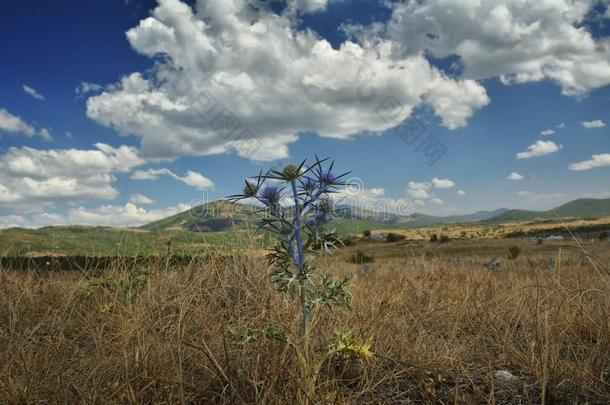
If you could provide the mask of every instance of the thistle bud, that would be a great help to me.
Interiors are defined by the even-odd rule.
[[[299,167],[293,164],[287,164],[289,165],[285,166],[282,172],[282,175],[285,180],[290,181],[296,180],[300,175],[299,171]]]
[[[258,185],[251,182],[247,181],[243,192],[245,197],[255,197],[258,191]]]
[[[323,200],[317,205],[317,210],[320,212],[325,214],[332,213],[334,208],[333,205],[332,201],[327,198]]]
[[[305,191],[306,191],[310,193],[314,191],[318,185],[315,181],[309,178],[308,178],[303,182],[302,187]]]

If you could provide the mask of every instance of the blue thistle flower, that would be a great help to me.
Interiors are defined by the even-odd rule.
[[[272,206],[278,204],[282,196],[281,191],[277,186],[271,185],[266,187],[260,192],[259,196],[260,200],[268,206]]]
[[[243,193],[230,197],[234,202],[253,197],[265,206],[265,215],[261,220],[259,228],[277,234],[279,238],[272,252],[267,255],[269,262],[274,266],[271,275],[279,290],[298,298],[302,312],[302,335],[307,335],[311,313],[317,305],[328,305],[335,303],[349,304],[349,292],[347,288],[347,279],[331,281],[325,274],[317,278],[313,277],[314,266],[308,262],[307,253],[320,248],[327,249],[340,242],[334,232],[325,232],[324,225],[333,220],[334,203],[330,196],[348,173],[337,176],[333,173],[333,162],[325,166],[326,159],[321,160],[316,156],[315,162],[307,167],[304,160],[300,165],[290,164],[280,170],[269,170],[264,176],[261,172],[256,178],[256,183],[247,180]],[[285,194],[295,205],[289,210],[282,209],[280,202]],[[275,184],[263,185],[266,180],[273,180]],[[275,185],[279,180],[280,186]]]
[[[322,186],[327,186],[334,185],[337,179],[337,177],[330,171],[325,171],[327,172],[322,172],[319,177],[319,181]]]

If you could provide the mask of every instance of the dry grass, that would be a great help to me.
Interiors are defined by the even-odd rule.
[[[513,221],[502,223],[489,223],[481,222],[457,224],[439,225],[420,228],[413,228],[378,230],[371,232],[374,234],[387,233],[391,232],[404,235],[410,240],[428,240],[433,233],[439,235],[443,234],[448,236],[452,239],[464,238],[481,240],[482,239],[489,239],[502,238],[506,235],[514,232],[545,231],[550,231],[567,227],[574,230],[581,228],[604,225],[610,225],[610,217],[603,217],[601,218],[589,219],[567,218],[559,220],[527,221]]]
[[[330,363],[324,365],[315,380],[315,392],[309,394],[291,350],[282,342],[263,339],[242,347],[230,344],[228,330],[233,326],[259,328],[271,323],[284,330],[298,333],[300,320],[297,310],[287,298],[276,293],[267,278],[265,260],[255,254],[235,254],[230,261],[195,263],[181,270],[155,269],[131,305],[103,290],[86,299],[83,292],[93,278],[79,273],[18,274],[5,270],[0,271],[0,403],[66,402],[125,403],[292,403],[308,400],[313,403],[542,403],[607,403],[610,399],[610,277],[577,254],[555,251],[556,265],[548,266],[545,256],[529,250],[497,272],[489,272],[477,257],[422,254],[412,247],[401,257],[377,258],[369,275],[340,256],[322,259],[320,265],[337,275],[353,274],[353,309],[318,310],[309,355],[311,361],[322,356],[335,328],[350,328],[363,339],[372,337],[375,357],[351,374],[350,379],[332,372]],[[508,382],[495,377],[497,370],[507,370],[519,378]],[[123,274],[130,269],[114,268],[108,274]],[[111,302],[115,305],[104,314],[99,310]],[[608,248],[604,243],[603,259],[607,264]]]

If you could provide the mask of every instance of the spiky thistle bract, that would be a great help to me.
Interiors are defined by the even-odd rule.
[[[243,193],[228,197],[230,201],[236,202],[245,200],[254,201],[262,206],[261,211],[264,215],[258,228],[277,235],[277,242],[267,257],[272,269],[270,276],[280,292],[286,293],[299,301],[303,317],[302,323],[303,335],[307,332],[311,312],[316,306],[336,304],[349,305],[348,279],[332,279],[324,274],[317,274],[315,265],[307,260],[308,254],[319,248],[327,251],[338,246],[341,242],[333,231],[327,231],[326,226],[332,221],[335,207],[332,196],[341,187],[347,185],[345,179],[349,172],[338,175],[333,171],[334,163],[316,156],[315,161],[309,166],[305,160],[299,164],[289,164],[281,170],[270,170],[246,180]]]

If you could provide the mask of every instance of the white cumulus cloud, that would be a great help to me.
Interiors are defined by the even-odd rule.
[[[606,126],[604,125],[606,125],[604,121],[597,119],[595,120],[589,121],[585,121],[581,122],[581,125],[586,128],[588,129],[597,128],[601,128]]]
[[[41,204],[62,200],[67,201],[97,199],[114,199],[119,193],[114,187],[115,173],[126,173],[145,162],[139,157],[136,149],[128,146],[112,147],[106,144],[98,143],[95,149],[90,150],[68,149],[57,149],[41,150],[28,147],[13,147],[0,156],[0,210],[19,211]]]
[[[455,184],[452,180],[448,179],[439,179],[435,177],[431,180],[434,185],[435,188],[451,188],[455,186]]]
[[[411,197],[417,200],[425,200],[431,198],[431,196],[429,192],[431,188],[431,184],[428,182],[418,182],[410,181],[406,190],[406,193]]]
[[[142,194],[138,193],[137,193],[129,197],[129,202],[136,204],[146,205],[155,203],[154,202],[154,200]]]
[[[347,139],[367,131],[376,133],[392,128],[409,117],[415,107],[429,105],[447,128],[461,128],[476,111],[490,102],[485,90],[476,80],[449,77],[430,64],[423,53],[398,56],[390,39],[367,44],[346,41],[336,48],[312,31],[300,28],[295,17],[289,12],[278,15],[263,7],[255,9],[242,0],[214,0],[197,3],[195,11],[179,0],[161,0],[152,14],[126,33],[129,43],[138,53],[152,58],[162,55],[153,72],[146,75],[137,72],[126,76],[112,88],[87,100],[87,115],[99,123],[140,138],[143,156],[168,158],[190,155],[208,155],[234,151],[242,157],[264,161],[288,157],[288,145],[296,141],[302,132],[313,131],[324,137]],[[324,8],[326,1],[294,1],[298,10],[313,11]]]
[[[0,132],[2,131],[12,133],[18,133],[23,134],[29,137],[39,136],[46,140],[52,140],[51,132],[47,128],[37,129],[33,126],[27,123],[20,117],[12,114],[4,109],[0,108]]]
[[[515,181],[518,181],[524,179],[524,176],[516,172],[511,172],[507,177],[507,179]]]
[[[563,193],[558,193],[532,192],[523,190],[517,192],[518,196],[523,198],[537,207],[539,208],[542,206],[556,206],[566,201],[567,195]]]
[[[580,171],[589,170],[598,167],[610,166],[610,153],[605,153],[601,154],[594,154],[590,160],[582,161],[583,162],[574,163],[569,165],[569,170],[576,171]]]
[[[213,182],[199,173],[194,171],[188,170],[185,176],[180,176],[166,168],[157,169],[137,170],[131,176],[132,179],[137,180],[156,180],[161,175],[167,175],[190,186],[200,190],[211,188],[215,185]]]
[[[551,129],[549,129],[541,131],[541,135],[545,136],[549,136],[554,134],[555,132],[555,131]]]
[[[380,215],[375,219],[380,220],[388,219],[390,215],[407,216],[413,214],[415,205],[411,198],[393,198],[386,195],[384,188],[369,188],[371,189],[362,188],[354,189],[347,187],[331,195],[339,205],[347,205],[351,207],[353,213],[357,215],[365,213],[369,215],[373,213]]]
[[[557,152],[561,149],[562,145],[558,145],[551,141],[542,141],[540,140],[535,143],[529,146],[526,151],[520,152],[516,155],[518,159],[523,159],[542,156]]]
[[[70,210],[67,215],[67,222],[75,224],[94,225],[118,227],[139,226],[171,216],[190,209],[190,205],[182,204],[164,209],[154,209],[148,210],[130,202],[123,206],[117,205],[105,205],[92,209],[81,207]]]
[[[557,83],[565,95],[580,96],[592,90],[610,84],[610,39],[606,37],[594,37],[583,23],[590,13],[595,13],[594,9],[598,2],[590,0],[486,0],[474,1],[454,0],[394,1],[392,19],[385,29],[405,55],[417,54],[423,50],[438,58],[457,55],[465,77],[477,80],[498,77],[506,84],[535,82],[547,79]]]

